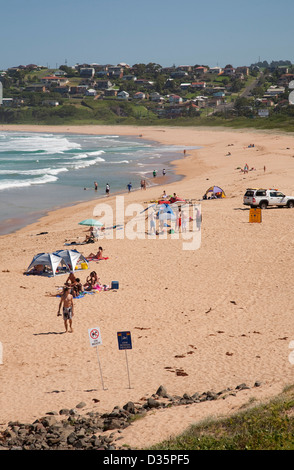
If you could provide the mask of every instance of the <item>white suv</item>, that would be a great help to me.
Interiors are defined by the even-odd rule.
[[[243,199],[243,205],[250,205],[252,208],[259,207],[262,209],[266,209],[269,206],[285,206],[289,208],[294,208],[294,196],[286,196],[281,192],[275,189],[247,189]]]

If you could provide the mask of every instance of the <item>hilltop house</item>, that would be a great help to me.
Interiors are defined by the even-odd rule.
[[[228,64],[229,65],[226,65],[223,71],[223,75],[227,76],[231,76],[235,74],[235,69],[232,65]]]
[[[196,73],[206,73],[208,72],[208,68],[204,66],[197,66],[199,67],[195,67],[195,69],[194,69]]]

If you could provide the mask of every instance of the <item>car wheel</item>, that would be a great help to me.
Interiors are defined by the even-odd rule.
[[[292,201],[289,201],[287,205],[289,209],[290,208],[294,208],[294,200],[290,200]]]
[[[265,201],[261,201],[263,202],[260,202],[259,207],[262,209],[266,209],[268,205],[269,204]]]

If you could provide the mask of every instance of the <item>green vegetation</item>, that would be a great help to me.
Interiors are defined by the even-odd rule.
[[[136,64],[122,72],[120,76],[112,77],[107,75],[99,76],[98,70],[92,78],[82,78],[80,68],[60,66],[59,70],[52,70],[30,66],[10,69],[0,75],[3,88],[3,96],[10,99],[0,106],[0,124],[87,125],[88,124],[156,126],[223,126],[233,128],[277,129],[288,132],[294,132],[294,106],[289,104],[288,99],[289,95],[288,84],[294,77],[294,65],[289,61],[276,61],[269,64],[265,62],[237,69],[231,74],[232,66],[228,65],[221,74],[206,70],[199,70],[197,65],[191,67],[185,75],[177,76],[183,72],[174,67],[163,69],[158,63]],[[66,73],[66,83],[42,83],[42,78],[58,74]],[[116,94],[122,91],[129,93],[129,100],[120,99]],[[171,95],[180,95],[181,102],[173,104],[170,100]],[[152,100],[152,93],[159,93],[162,101],[158,102]],[[269,111],[268,117],[259,117],[260,109]],[[136,100],[135,93],[144,92],[145,98]],[[86,89],[95,89],[95,96],[87,96]],[[272,87],[282,87],[276,95]],[[195,88],[195,84],[204,84],[204,88]],[[111,82],[105,89],[103,82]]]
[[[294,450],[294,387],[292,386],[286,390],[278,397],[263,405],[253,406],[249,402],[246,410],[225,419],[214,420],[210,419],[197,425],[191,427],[186,432],[174,439],[163,442],[151,448],[154,450],[267,450]]]

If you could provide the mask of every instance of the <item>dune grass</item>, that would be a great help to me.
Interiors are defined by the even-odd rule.
[[[158,444],[152,447],[152,450],[172,450],[176,451],[199,450],[294,450],[294,386],[290,386],[280,395],[268,403],[254,406],[248,402],[247,408],[232,416],[222,419],[209,419],[191,427],[181,435],[173,439]]]

